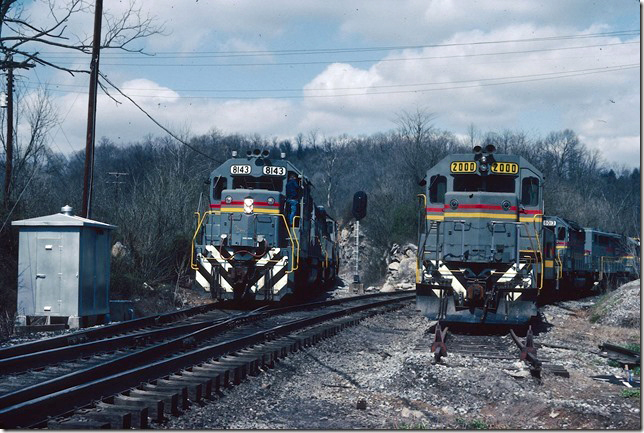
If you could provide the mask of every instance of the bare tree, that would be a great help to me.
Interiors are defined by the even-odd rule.
[[[78,72],[89,73],[89,69],[82,69],[66,66],[54,57],[49,59],[46,54],[41,52],[42,48],[53,48],[86,54],[90,54],[92,49],[92,34],[77,34],[70,30],[72,19],[83,14],[93,14],[92,2],[85,0],[67,0],[63,2],[54,0],[37,0],[30,4],[39,3],[45,5],[49,11],[48,18],[42,22],[33,22],[24,6],[28,3],[17,0],[0,0],[0,47],[5,57],[2,67],[6,67],[9,63],[16,68],[28,68],[37,65],[48,66],[74,74]],[[117,49],[132,52],[143,52],[141,48],[137,49],[131,47],[133,42],[164,31],[163,26],[158,24],[155,18],[143,12],[135,0],[131,0],[128,5],[120,14],[114,14],[107,10],[103,14],[103,38],[100,49]]]
[[[435,114],[430,112],[423,108],[417,107],[414,112],[403,111],[399,113],[395,121],[401,141],[399,146],[400,156],[410,173],[415,182],[419,182],[424,176],[426,170],[431,162],[427,159],[432,156],[429,150],[430,140],[434,129],[432,122],[435,118]]]

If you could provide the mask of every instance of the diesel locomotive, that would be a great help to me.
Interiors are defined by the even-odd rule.
[[[333,284],[337,276],[339,264],[336,221],[320,206],[316,206],[311,195],[313,186],[307,177],[281,154],[279,158],[271,158],[268,150],[249,150],[245,157],[238,157],[235,151],[232,157],[210,173],[209,210],[197,214],[198,223],[193,238],[193,255],[191,265],[195,273],[195,284],[219,300],[278,302],[287,297],[305,296],[315,289]],[[297,194],[287,198],[287,181],[295,178]],[[293,184],[289,193],[293,195]]]
[[[543,203],[543,177],[541,172],[520,156],[496,154],[494,146],[488,145],[484,151],[477,145],[473,154],[452,154],[428,170],[424,181],[426,193],[420,195],[423,207],[419,224],[419,240],[417,278],[417,306],[428,318],[450,322],[520,323],[537,314],[536,302],[541,283],[539,272],[542,261],[539,235],[542,227]]]
[[[634,245],[636,240],[583,227],[572,221],[555,216],[544,216],[543,174],[521,156],[496,153],[493,144],[485,147],[475,146],[472,154],[451,154],[428,170],[422,184],[425,190],[418,198],[421,203],[416,284],[417,292],[417,308],[430,319],[447,322],[513,325],[527,324],[537,313],[537,303],[547,299],[575,297],[587,292],[595,286],[610,281],[637,278],[639,262]]]

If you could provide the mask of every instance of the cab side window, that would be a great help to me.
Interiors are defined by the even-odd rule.
[[[522,180],[522,187],[521,204],[527,206],[537,206],[539,202],[539,179],[535,177],[527,177]]]
[[[221,200],[222,191],[227,188],[227,178],[221,177],[217,178],[219,179],[215,179],[215,183],[213,187],[213,199],[216,200]]]
[[[557,240],[564,241],[566,236],[566,232],[565,228],[561,227],[558,230]]]
[[[429,199],[431,203],[444,203],[445,196],[446,190],[446,177],[438,175],[430,177]]]

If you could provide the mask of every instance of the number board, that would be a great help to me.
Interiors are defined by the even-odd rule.
[[[468,161],[455,161],[450,163],[450,171],[453,173],[472,173],[476,172],[477,165],[476,162]]]
[[[517,163],[507,162],[494,162],[490,168],[491,172],[499,174],[517,174],[519,170],[519,167]]]
[[[235,175],[250,174],[252,170],[250,165],[231,165],[230,170],[231,175]]]
[[[556,221],[554,220],[543,220],[543,225],[549,227],[547,226],[553,227],[551,226],[556,226]]]
[[[263,169],[263,174],[267,175],[276,176],[284,176],[286,173],[286,169],[285,167],[273,166],[264,166]]]

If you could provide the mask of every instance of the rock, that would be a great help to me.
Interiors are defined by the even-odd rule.
[[[395,291],[395,287],[391,284],[392,283],[386,282],[382,287],[380,291],[383,292],[393,292]]]
[[[411,418],[411,417],[419,419],[425,418],[422,412],[417,410],[411,410],[407,408],[403,408],[401,412],[401,416],[407,418]]]
[[[512,377],[521,379],[530,376],[530,371],[526,369],[516,370],[507,370],[503,369],[504,372]]]
[[[121,243],[121,242],[117,241],[113,246],[111,252],[112,257],[118,258],[119,257],[123,257],[127,255],[128,253],[128,248]]]

